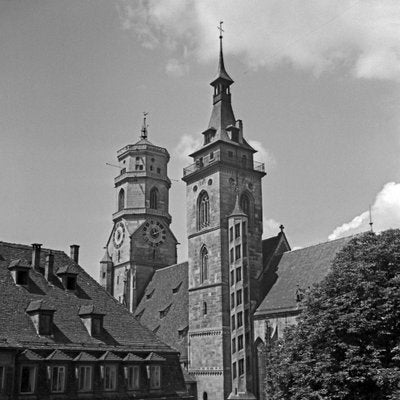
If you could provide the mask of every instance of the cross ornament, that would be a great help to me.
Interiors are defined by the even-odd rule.
[[[220,31],[220,38],[221,40],[223,36],[222,35],[222,34],[224,31],[222,27],[223,21],[220,21],[219,25],[220,26],[216,28]]]

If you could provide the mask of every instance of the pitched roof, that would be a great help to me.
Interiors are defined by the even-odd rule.
[[[117,356],[117,355],[110,351],[107,351],[97,360],[102,361],[121,361],[121,357]]]
[[[337,253],[347,244],[351,237],[347,237],[296,250],[294,250],[283,253],[268,275],[269,285],[272,286],[255,312],[255,317],[270,314],[289,311],[294,311],[298,309],[298,303],[296,300],[296,291],[299,289],[303,290],[308,288],[319,282],[326,276],[330,269],[331,263]]]
[[[166,359],[158,354],[152,352],[146,357],[146,361],[149,361],[162,362],[166,361]]]
[[[134,354],[130,353],[129,353],[124,357],[123,361],[126,362],[142,362],[145,360],[140,357]]]
[[[31,313],[37,311],[54,311],[56,310],[52,304],[48,301],[44,301],[44,299],[39,299],[41,300],[34,300],[30,302],[26,310],[27,313]]]
[[[100,311],[100,309],[94,305],[92,304],[88,304],[90,305],[84,305],[80,306],[78,314],[80,315],[78,316],[91,315],[104,315],[104,313]]]
[[[23,259],[12,260],[8,267],[10,270],[13,269],[17,268],[30,269],[31,267],[30,263]],[[0,256],[0,261],[4,261],[5,260],[1,257]]]
[[[166,343],[180,352],[182,361],[187,359],[187,336],[179,335],[179,329],[189,325],[188,318],[188,263],[184,262],[157,270],[147,287],[146,292],[136,310],[135,315],[140,317],[140,321],[151,330],[157,329],[157,335]],[[166,305],[170,305],[168,311],[160,318],[160,310],[165,310]]]
[[[63,352],[62,351],[57,349],[58,350],[53,351],[48,357],[46,357],[47,360],[58,361],[72,361],[72,357],[71,357],[67,355]]]
[[[74,359],[74,361],[79,362],[92,362],[97,361],[97,358],[92,355],[87,353],[88,352],[81,351]]]
[[[19,356],[20,361],[38,361],[43,359],[41,356],[34,352],[28,349],[26,350],[24,350]]]
[[[48,282],[43,274],[33,269],[29,269],[29,284],[25,287],[16,285],[8,268],[13,260],[21,259],[30,260],[32,253],[32,246],[0,242],[0,302],[1,306],[0,319],[0,338],[20,348],[45,349],[59,348],[60,350],[71,349],[78,351],[108,350],[142,352],[175,352],[148,329],[139,323],[129,311],[108,293],[104,289],[64,252],[56,250],[52,250],[54,257],[54,273],[66,269],[77,272],[77,287],[74,293],[65,291],[59,279],[53,275]],[[55,310],[53,320],[53,336],[42,336],[38,335],[30,317],[26,312],[28,305],[41,307],[45,304],[51,304]],[[103,332],[98,338],[90,336],[79,316],[79,308],[89,303],[104,313]],[[51,250],[42,248],[40,258],[40,265],[44,266],[46,257]]]

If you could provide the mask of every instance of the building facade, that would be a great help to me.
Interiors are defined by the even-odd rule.
[[[148,399],[169,398],[174,399],[191,398],[187,393],[177,351],[164,344],[158,337],[138,322],[128,310],[113,298],[78,265],[78,246],[71,246],[71,257],[60,251],[41,248],[39,244],[30,246],[0,242],[0,400],[23,399],[113,399],[144,398]]]

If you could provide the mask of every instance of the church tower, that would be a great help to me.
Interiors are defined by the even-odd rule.
[[[148,139],[148,134],[145,115],[140,140],[135,144],[125,146],[117,152],[120,172],[114,180],[116,199],[116,210],[112,217],[114,225],[105,248],[105,254],[100,263],[100,283],[117,299],[133,312],[142,297],[148,283],[156,269],[176,263],[177,256],[176,251],[177,240],[170,229],[171,217],[169,213],[169,191],[171,183],[167,173],[167,165],[170,157],[168,151],[164,148],[153,145]]]
[[[257,279],[262,269],[262,251],[261,247],[262,225],[262,206],[261,179],[265,175],[264,165],[253,160],[254,150],[244,138],[242,120],[236,120],[232,109],[230,88],[233,83],[224,66],[222,43],[222,35],[220,35],[220,48],[218,70],[216,77],[211,83],[213,90],[213,105],[208,127],[203,133],[203,146],[190,155],[194,160],[193,164],[184,169],[183,179],[186,183],[186,194],[189,274],[189,372],[196,376],[199,399],[227,399],[233,390],[232,382],[242,382],[246,368],[239,370],[238,363],[246,362],[245,349],[235,357],[239,359],[232,364],[231,347],[232,316],[241,311],[243,318],[251,318],[251,312],[258,299]],[[229,218],[234,210],[236,196],[240,208],[244,215],[241,222],[245,222],[246,241],[244,247],[242,242],[236,241],[233,248],[229,235]],[[235,292],[231,289],[230,272],[233,266],[238,267],[242,262],[243,252],[245,252],[245,260],[248,277]],[[242,303],[236,313],[231,313],[231,293],[237,298],[237,290],[241,290]],[[247,377],[243,379],[251,385],[251,379]],[[231,267],[231,256],[234,262]]]

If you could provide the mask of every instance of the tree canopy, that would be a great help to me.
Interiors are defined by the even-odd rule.
[[[281,341],[267,344],[267,365],[266,392],[268,400],[357,399],[400,399],[400,234],[400,230],[389,230],[380,234],[368,233],[356,236],[338,253],[332,265],[331,271],[323,281],[309,292],[304,301],[304,309],[298,320],[298,324],[287,329]]]

